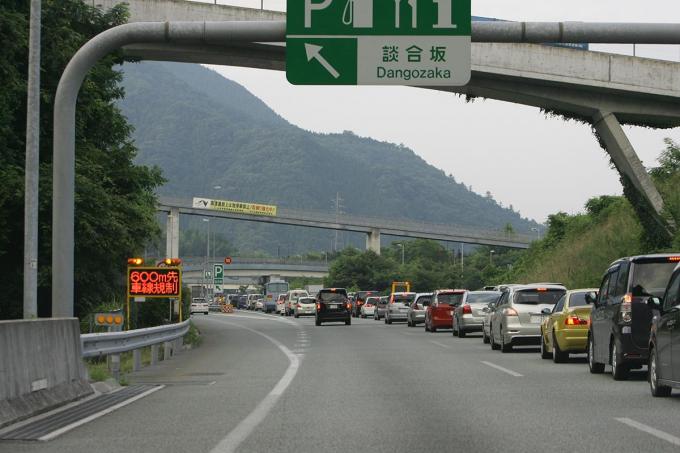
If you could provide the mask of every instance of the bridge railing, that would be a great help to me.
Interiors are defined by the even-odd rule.
[[[109,366],[112,373],[117,380],[120,372],[120,353],[133,351],[133,372],[142,369],[141,349],[151,346],[151,365],[157,364],[159,356],[159,345],[164,344],[163,358],[167,361],[182,345],[182,339],[189,331],[191,321],[187,320],[181,323],[120,332],[94,333],[81,335],[82,354],[84,358],[103,357],[110,356]]]

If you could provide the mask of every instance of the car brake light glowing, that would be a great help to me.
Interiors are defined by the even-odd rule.
[[[630,323],[632,320],[632,300],[633,298],[631,293],[627,293],[622,300],[620,313],[621,315],[621,321],[625,323]]]
[[[680,262],[680,256],[672,256],[674,257],[670,257],[669,256],[668,261],[673,262]]]
[[[472,314],[472,310],[470,305],[469,304],[465,304],[463,307],[463,314]]]
[[[565,319],[565,325],[569,326],[573,326],[588,325],[588,320],[586,319],[582,319],[577,316],[570,316]]]
[[[348,304],[347,302],[346,307],[348,310],[351,310],[352,306],[349,302]]]
[[[513,308],[506,308],[503,310],[503,314],[506,316],[518,316],[518,312]]]
[[[547,288],[537,288],[538,293],[539,292],[543,292],[547,291]]]
[[[316,306],[317,311],[320,311],[321,307],[321,304],[319,303],[317,303]]]

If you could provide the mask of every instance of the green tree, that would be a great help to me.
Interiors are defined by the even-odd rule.
[[[76,169],[75,278],[76,314],[86,314],[92,307],[122,294],[126,258],[143,250],[144,244],[160,232],[155,216],[155,189],[164,181],[158,169],[135,165],[133,161],[137,152],[130,138],[132,129],[114,103],[124,95],[120,86],[121,74],[112,68],[123,61],[119,53],[104,57],[90,72],[79,94],[76,121]],[[0,307],[0,318],[21,317],[22,298],[24,153],[25,148],[26,88],[29,2],[8,0],[0,3],[0,41],[3,50],[0,56],[0,157],[0,209],[4,213],[0,218],[0,284],[4,290],[4,300]],[[54,95],[63,70],[74,53],[88,40],[100,32],[125,22],[127,18],[126,8],[119,6],[104,12],[79,0],[43,0],[40,146],[39,312],[41,316],[49,315],[51,284],[52,116]]]

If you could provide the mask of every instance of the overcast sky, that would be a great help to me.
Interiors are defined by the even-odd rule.
[[[598,195],[622,193],[617,173],[609,167],[608,156],[599,147],[588,126],[546,117],[535,108],[489,100],[468,104],[454,95],[407,87],[295,87],[286,82],[285,73],[230,67],[213,67],[225,76],[242,84],[290,122],[305,129],[322,132],[352,131],[358,135],[406,145],[431,164],[450,173],[482,195],[488,190],[505,206],[512,204],[523,215],[543,222],[549,214],[559,211],[579,212],[588,198]],[[516,20],[541,21],[680,22],[680,0],[472,0],[473,15]],[[644,164],[652,167],[663,147],[663,137],[670,137],[680,142],[679,129],[657,131],[627,127],[631,140]],[[637,55],[680,61],[680,46],[637,46]],[[594,49],[632,54],[632,46],[593,46]],[[218,0],[219,3],[259,7],[259,0]],[[264,0],[265,9],[285,10],[285,0]]]

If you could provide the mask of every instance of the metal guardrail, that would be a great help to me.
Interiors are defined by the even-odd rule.
[[[120,332],[96,333],[81,335],[82,354],[84,358],[104,356],[137,350],[146,347],[174,341],[184,336],[189,330],[189,319],[183,322],[175,324]]]
[[[81,334],[82,358],[107,357],[108,367],[113,376],[117,381],[120,377],[120,353],[133,351],[133,371],[139,371],[142,367],[142,358],[141,349],[151,346],[151,365],[155,365],[159,358],[159,345],[163,343],[163,361],[171,358],[177,350],[181,349],[183,336],[188,333],[191,321],[187,320],[182,323],[120,332]]]

